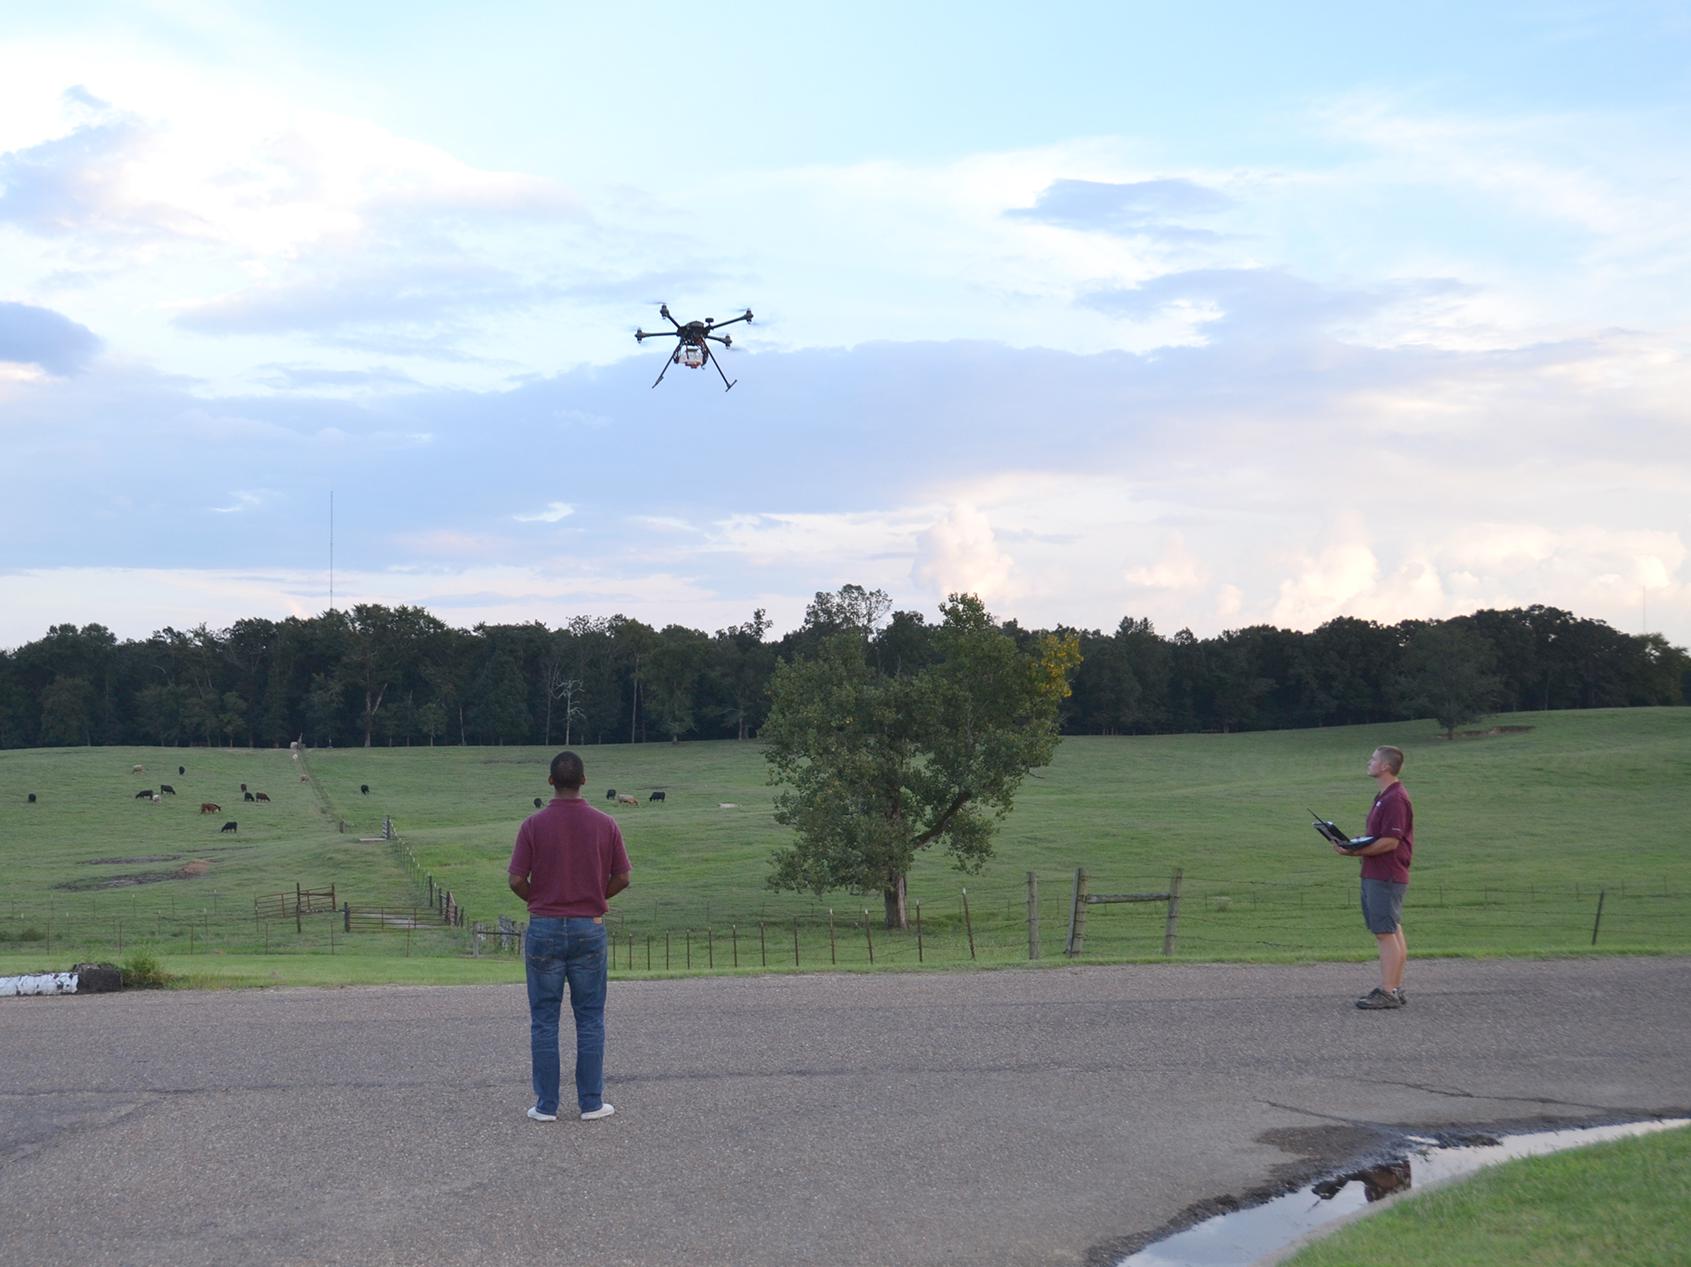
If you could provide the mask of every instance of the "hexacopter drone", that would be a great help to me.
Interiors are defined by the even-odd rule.
[[[738,380],[729,381],[708,345],[708,341],[716,341],[727,347],[732,347],[731,336],[713,334],[712,329],[742,321],[751,322],[754,316],[748,308],[742,315],[720,322],[712,318],[681,324],[672,317],[666,304],[660,304],[660,315],[676,328],[672,331],[646,332],[637,328],[635,335],[638,343],[649,337],[677,337],[677,344],[666,360],[664,368],[652,385],[653,389],[661,382],[671,364],[682,364],[690,368],[702,368],[707,361],[715,365],[725,384],[725,391],[731,389]]]

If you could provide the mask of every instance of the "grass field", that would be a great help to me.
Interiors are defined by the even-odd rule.
[[[1287,1267],[1487,1267],[1654,1267],[1691,1261],[1691,1129],[1682,1128],[1556,1154],[1506,1163],[1466,1181],[1405,1199],[1320,1241],[1287,1260]]]
[[[1372,956],[1355,909],[1356,862],[1335,857],[1308,826],[1310,805],[1359,832],[1374,788],[1362,768],[1373,745],[1394,742],[1408,752],[1404,776],[1417,805],[1417,856],[1404,922],[1412,954],[1528,954],[1588,952],[1601,894],[1597,952],[1691,951],[1691,860],[1682,838],[1691,807],[1691,708],[1531,714],[1490,719],[1489,726],[1526,728],[1445,742],[1431,722],[1262,734],[1069,739],[1021,793],[984,874],[962,878],[938,857],[924,858],[911,876],[910,899],[922,902],[922,963],[945,966],[974,960],[1002,964],[1027,961],[1027,872],[1037,872],[1042,957],[1061,959],[1074,867],[1087,867],[1092,893],[1165,891],[1176,867],[1184,871],[1177,958],[1286,960]],[[285,751],[86,749],[0,752],[0,972],[147,945],[201,977],[261,978],[240,956],[307,951],[344,956],[346,980],[391,978],[365,959],[464,955],[467,937],[440,928],[346,934],[338,919],[255,920],[256,896],[330,886],[356,907],[417,905],[424,875],[451,889],[471,921],[524,914],[503,883],[514,827],[542,795],[548,751],[526,748],[313,750],[298,764]],[[917,966],[917,933],[881,929],[879,894],[781,895],[764,887],[769,852],[783,841],[758,745],[719,743],[582,748],[594,799],[621,819],[635,867],[635,885],[614,904],[620,972],[793,968],[796,920],[801,968],[868,967],[871,936],[876,966]],[[1161,958],[1164,905],[1091,906],[1085,945],[1087,960]],[[131,799],[135,789],[165,781],[180,793],[157,806]],[[641,797],[638,809],[605,803],[607,786]],[[242,803],[239,783],[270,793],[272,805]],[[391,814],[399,842],[357,843],[377,833]],[[67,887],[151,875],[157,879],[102,888]],[[199,816],[200,800],[220,802],[223,815]],[[227,818],[240,821],[238,835],[218,834]]]

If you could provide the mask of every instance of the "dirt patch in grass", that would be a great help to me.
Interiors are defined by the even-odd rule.
[[[174,870],[141,872],[109,877],[97,877],[63,882],[53,887],[62,890],[77,892],[113,889],[201,877],[209,873],[212,863],[205,859],[195,859]]]
[[[1506,726],[1496,726],[1486,729],[1475,729],[1456,731],[1453,738],[1458,740],[1471,739],[1478,739],[1526,733],[1534,728],[1529,725],[1510,725]]]
[[[170,855],[147,855],[127,857],[118,857],[84,860],[83,865],[128,865],[174,861],[180,858],[180,853]]]

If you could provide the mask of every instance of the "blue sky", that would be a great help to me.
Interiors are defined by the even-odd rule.
[[[764,607],[786,628],[814,591],[857,581],[928,612],[951,589],[977,590],[1000,617],[1110,627],[1126,614],[1205,634],[1262,621],[1304,629],[1341,614],[1391,621],[1542,601],[1691,643],[1691,187],[1691,15],[1670,4],[1328,5],[740,5],[672,11],[584,5],[248,5],[164,1],[7,8],[0,74],[0,646],[36,638],[51,622],[100,620],[125,635],[326,607],[329,491],[336,493],[336,601],[422,602],[456,624],[616,613],[714,630]],[[679,367],[653,392],[662,349],[631,339],[664,299],[681,317],[757,311],[724,358],[737,388]]]

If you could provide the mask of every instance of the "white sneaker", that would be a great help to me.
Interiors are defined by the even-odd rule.
[[[598,1109],[582,1112],[580,1116],[583,1121],[597,1120],[611,1116],[615,1111],[614,1106],[607,1102],[602,1104]]]
[[[527,1109],[527,1116],[534,1121],[543,1122],[553,1122],[558,1120],[556,1113],[544,1113],[536,1106]]]

